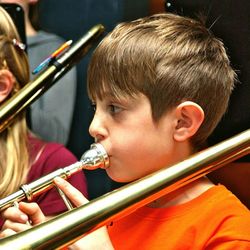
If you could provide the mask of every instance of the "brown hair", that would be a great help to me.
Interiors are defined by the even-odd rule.
[[[234,85],[235,73],[231,67],[226,51],[222,42],[213,36],[211,33],[201,22],[188,18],[166,13],[143,18],[130,22],[120,24],[108,35],[103,40],[94,52],[88,70],[88,91],[91,98],[97,97],[101,98],[105,90],[109,89],[118,99],[120,95],[135,95],[138,93],[142,93],[147,96],[151,104],[153,118],[156,123],[168,111],[182,102],[187,100],[195,102],[201,106],[205,113],[205,119],[200,129],[192,139],[194,145],[199,145],[204,142],[220,120],[227,107],[230,95]]]

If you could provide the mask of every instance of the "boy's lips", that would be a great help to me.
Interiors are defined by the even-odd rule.
[[[109,155],[108,153],[109,164],[107,168],[109,168],[111,165],[111,161],[112,155]]]

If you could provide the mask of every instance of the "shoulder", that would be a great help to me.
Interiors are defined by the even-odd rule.
[[[234,162],[228,164],[224,167],[218,169],[209,174],[209,178],[215,183],[219,183],[224,185],[233,193],[250,209],[250,190],[249,186],[250,174],[250,162]]]
[[[44,46],[49,45],[53,44],[52,45],[56,46],[60,45],[66,41],[61,37],[53,33],[49,33],[44,31],[40,31],[34,36],[27,37],[28,48],[30,49],[31,48],[43,45]]]
[[[223,219],[227,218],[230,219],[234,217],[241,217],[246,216],[248,219],[249,224],[250,222],[250,215],[249,211],[246,206],[242,204],[240,200],[230,191],[224,186],[222,185],[216,185],[204,193],[198,201],[202,204],[203,204],[205,213],[209,212],[215,215],[212,217],[217,218],[215,217],[221,218],[225,221],[227,221]]]
[[[36,152],[38,157],[36,159],[34,163],[33,163],[29,172],[28,178],[28,182],[29,182],[57,169],[60,168],[67,166],[76,162],[77,158],[63,145],[62,144],[49,142],[50,143],[44,143],[43,146],[40,146],[40,151]],[[40,140],[36,140],[33,145],[36,144],[42,145]]]
[[[29,57],[32,56],[39,54],[39,53],[44,56],[44,52],[46,56],[49,53],[47,52],[51,52],[55,50],[66,41],[61,37],[55,34],[50,33],[42,31],[39,31],[35,36],[27,37],[28,51]]]
[[[28,52],[28,56],[30,61],[30,66],[32,69],[34,68],[41,63],[41,61],[48,57],[51,53],[60,47],[65,41],[64,39],[60,37],[55,34],[49,33],[42,31],[40,31],[34,36],[27,37]]]
[[[250,240],[250,236],[249,232],[250,224],[250,215],[249,211],[246,206],[243,205],[238,198],[223,186],[219,185],[212,189],[211,199],[208,198],[207,203],[206,201],[207,206],[203,206],[203,210],[202,213],[206,213],[209,220],[206,221],[206,227],[213,229],[210,233],[210,237],[207,243],[208,248],[212,246],[216,249],[217,245],[222,247],[224,243],[225,244],[236,246],[240,247],[242,245],[243,247],[246,243],[249,248]]]
[[[41,158],[45,161],[52,161],[52,160],[58,163],[58,164],[62,164],[62,166],[66,164],[70,164],[76,162],[77,159],[76,158],[65,146],[59,143],[51,142],[50,142],[46,144],[42,154],[41,153]]]
[[[250,216],[249,211],[246,213],[242,213],[242,209],[238,207],[236,212],[232,212],[231,214],[227,212],[227,207],[225,207],[223,211],[224,211],[225,215],[221,218],[220,222],[214,228],[214,232],[208,240],[206,244],[206,249],[250,249],[250,235],[249,231],[250,225]],[[235,207],[237,207],[237,203],[236,205]]]

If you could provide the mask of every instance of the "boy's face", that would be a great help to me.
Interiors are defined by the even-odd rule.
[[[172,135],[175,121],[173,112],[170,112],[166,115],[156,124],[153,120],[151,114],[151,107],[148,99],[145,95],[141,94],[134,98],[115,99],[106,92],[103,99],[94,100],[93,105],[95,105],[95,114],[89,129],[91,135],[100,143],[104,146],[110,158],[110,167],[106,170],[108,175],[114,180],[120,182],[129,182],[151,173],[163,167],[174,163],[175,155],[175,142]]]

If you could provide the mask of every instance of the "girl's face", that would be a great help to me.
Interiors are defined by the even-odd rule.
[[[134,98],[124,98],[117,100],[109,93],[105,93],[103,100],[97,99],[92,101],[95,108],[95,114],[89,129],[90,134],[100,143],[104,146],[110,158],[110,167],[106,170],[108,175],[114,180],[120,182],[129,182],[151,173],[163,167],[175,163],[171,160],[175,158],[175,142],[172,135],[174,128],[174,116],[171,111],[166,115],[157,123],[153,121],[151,113],[151,107],[148,99],[145,95],[141,94]]]

